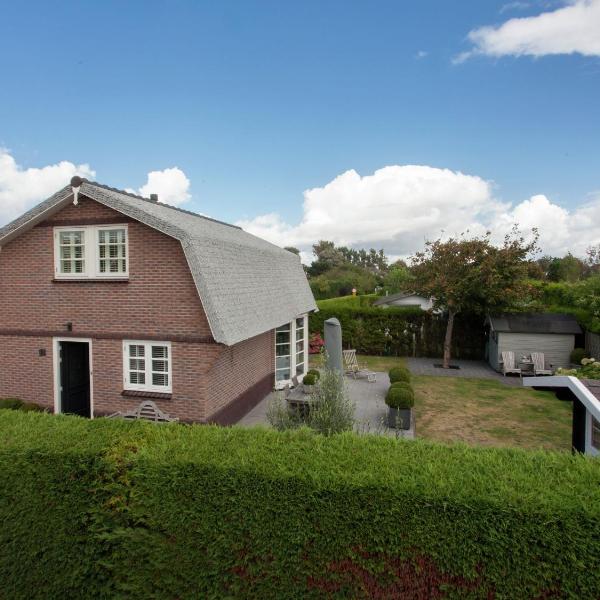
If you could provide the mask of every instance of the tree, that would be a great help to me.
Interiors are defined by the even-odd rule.
[[[583,261],[582,261],[570,253],[561,258],[553,258],[548,267],[547,276],[550,281],[563,281],[574,282],[580,279],[586,267]]]
[[[527,257],[537,249],[538,232],[533,229],[533,241],[527,243],[516,227],[505,238],[502,247],[495,247],[490,240],[490,232],[481,237],[466,238],[464,234],[446,241],[438,240],[426,242],[425,250],[413,255],[411,271],[415,278],[414,291],[434,299],[434,308],[445,310],[448,316],[444,345],[443,367],[449,368],[454,320],[457,314],[463,312],[483,313],[493,310],[500,310],[525,299],[531,292],[527,280]]]
[[[399,261],[391,266],[388,272],[384,277],[383,281],[384,289],[391,294],[410,290],[412,286],[412,280],[413,278],[410,271],[404,262],[405,261]]]
[[[294,254],[299,255],[300,255],[300,251],[298,248],[290,246],[285,246],[284,249]]]

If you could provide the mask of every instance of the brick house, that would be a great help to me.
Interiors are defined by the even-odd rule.
[[[75,177],[67,186],[0,230],[0,397],[16,397],[43,405],[57,413],[68,412],[92,417],[130,409],[146,398],[153,399],[163,411],[184,421],[233,423],[271,391],[287,383],[296,374],[302,377],[308,366],[308,313],[316,308],[299,257],[235,227],[183,210]]]

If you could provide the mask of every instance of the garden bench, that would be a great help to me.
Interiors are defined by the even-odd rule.
[[[136,419],[141,419],[156,422],[177,422],[180,420],[175,417],[171,417],[159,409],[157,405],[152,401],[147,400],[140,403],[140,404],[137,408],[124,412],[117,412],[107,416],[110,418],[121,418],[129,420]]]

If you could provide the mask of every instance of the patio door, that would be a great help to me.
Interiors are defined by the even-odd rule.
[[[307,316],[304,315],[297,318],[293,321],[277,328],[275,334],[275,385],[276,389],[280,389],[290,384],[294,375],[301,381],[308,368],[308,337]]]

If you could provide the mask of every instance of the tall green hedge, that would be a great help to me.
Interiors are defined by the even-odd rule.
[[[326,438],[304,430],[282,433],[266,430],[119,422],[0,411],[0,597],[13,599],[50,598],[361,598],[424,597],[515,598],[563,597],[580,599],[597,597],[600,562],[600,461],[570,454],[446,446],[365,435],[343,434]]]
[[[350,305],[346,303],[329,301],[319,301],[319,311],[310,315],[310,333],[319,332],[323,336],[323,324],[326,319],[336,317],[341,322],[344,347],[356,348],[361,353],[373,355],[416,356],[439,357],[443,355],[443,344],[446,327],[446,320],[444,316],[435,315],[417,308],[403,307],[391,307],[384,309],[376,307]],[[452,357],[459,359],[483,359],[485,350],[485,342],[484,317],[480,315],[458,315],[455,321],[452,345]]]

